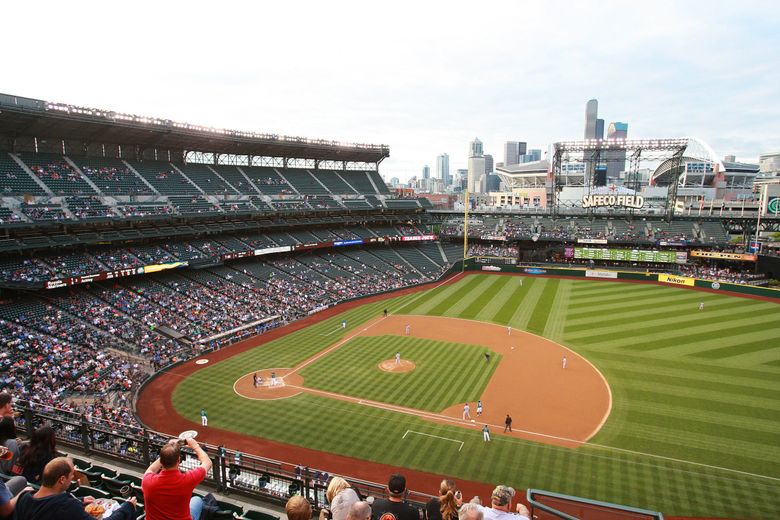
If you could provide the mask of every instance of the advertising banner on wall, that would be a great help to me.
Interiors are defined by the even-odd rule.
[[[585,276],[588,277],[594,278],[617,279],[618,277],[618,272],[599,270],[585,270]]]
[[[666,274],[659,274],[657,279],[661,282],[672,284],[690,286],[695,286],[695,279],[693,278],[679,276]]]

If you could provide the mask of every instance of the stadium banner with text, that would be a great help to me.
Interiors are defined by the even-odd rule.
[[[687,258],[686,252],[670,251],[660,251],[628,249],[590,248],[584,248],[574,247],[573,251],[569,251],[570,247],[565,249],[565,257],[570,257],[569,254],[573,254],[573,258],[577,259],[596,260],[602,260],[624,262],[678,263],[684,263]]]
[[[741,261],[757,262],[757,255],[753,254],[747,254],[723,252],[698,250],[693,250],[689,253],[692,257],[696,257],[717,259]]]
[[[417,235],[413,236],[401,236],[401,241],[429,241],[436,240],[436,235]]]
[[[182,267],[188,265],[188,262],[176,262],[171,264],[166,264],[156,265],[134,268],[128,268],[70,277],[48,280],[44,285],[45,289],[55,289],[68,286],[94,282],[97,281],[109,280],[142,274],[149,272],[156,272],[163,269],[157,269],[163,265],[169,265],[176,264],[175,266],[167,268]],[[148,270],[149,268],[157,270]]]
[[[600,278],[617,279],[619,274],[615,271],[593,270],[586,270],[584,276],[594,278]]]
[[[578,238],[576,243],[589,244],[607,244],[609,240],[605,239],[600,239],[582,238]]]
[[[691,286],[691,287],[695,286],[695,279],[693,278],[667,274],[658,274],[658,280],[661,282],[679,285]]]

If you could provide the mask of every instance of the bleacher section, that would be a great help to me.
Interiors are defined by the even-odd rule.
[[[117,216],[112,209],[104,204],[96,197],[68,197],[66,200],[66,205],[76,218],[80,220],[97,219],[116,218]]]
[[[211,166],[218,174],[236,190],[241,194],[246,195],[257,195],[258,191],[254,188],[249,180],[236,166],[217,165],[215,166]]]
[[[26,195],[39,196],[47,195],[45,190],[29,176],[9,154],[5,152],[0,152],[0,185],[2,188],[0,195],[11,195],[22,196]]]
[[[277,173],[275,169],[267,167],[251,167],[241,166],[240,168],[249,178],[260,191],[264,195],[290,195],[295,193],[291,186]]]
[[[179,166],[179,168],[185,176],[200,187],[205,194],[216,195],[234,195],[238,193],[234,188],[218,175],[211,170],[209,166],[201,164],[191,164]]]
[[[714,222],[706,221],[699,224],[702,236],[702,241],[706,243],[728,243],[729,239],[728,234],[722,222]]]
[[[74,162],[89,179],[105,194],[119,196],[139,196],[154,195],[154,191],[134,172],[130,170],[124,162],[118,159],[99,157],[70,157]]]
[[[55,195],[94,195],[95,191],[76,170],[71,167],[62,156],[42,153],[35,154],[31,153],[20,153],[19,156],[37,177],[47,185]]]
[[[340,174],[343,173],[330,170],[313,170],[312,173],[331,193],[343,195],[354,195],[358,192],[346,183]]]
[[[329,193],[327,189],[310,174],[308,170],[300,169],[285,169],[280,172],[290,185],[292,185],[300,194],[309,195],[328,195]]]
[[[345,179],[359,194],[368,195],[375,195],[379,193],[384,193],[381,188],[384,187],[386,191],[387,189],[383,181],[378,191],[374,186],[368,172],[356,171],[344,172]]]
[[[191,195],[199,195],[200,191],[188,181],[180,174],[168,163],[154,161],[132,162],[128,161],[131,167],[141,175],[159,192],[166,195],[178,195],[182,196]]]

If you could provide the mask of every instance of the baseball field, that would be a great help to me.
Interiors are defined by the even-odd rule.
[[[376,463],[487,484],[504,483],[520,488],[531,487],[662,511],[670,515],[780,519],[780,306],[772,302],[657,285],[479,274],[471,274],[422,290],[326,313],[324,319],[274,339],[259,337],[206,357],[206,364],[185,363],[149,384],[139,398],[138,415],[152,428],[173,433],[191,427],[203,431],[202,439],[215,444],[245,439],[244,450],[293,463],[303,447],[311,457],[322,453],[323,466],[306,460],[311,466],[330,470],[328,453],[352,462],[352,475],[365,476],[360,467]],[[204,432],[199,423],[200,409],[208,410],[209,426]],[[503,433],[505,415],[513,417],[513,433]],[[484,443],[481,429],[488,424],[492,441]],[[485,413],[476,418],[476,400],[482,399]],[[463,404],[469,402],[471,419],[463,420]],[[258,387],[253,383],[256,372],[263,380]],[[279,385],[269,386],[272,371]]]

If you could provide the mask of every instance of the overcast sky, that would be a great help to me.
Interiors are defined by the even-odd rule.
[[[437,154],[449,152],[452,170],[466,167],[469,141],[478,136],[498,163],[502,158],[504,141],[527,140],[529,147],[546,149],[549,142],[583,137],[585,104],[590,97],[599,99],[599,118],[629,123],[629,138],[697,136],[710,144],[718,155],[736,154],[738,160],[756,161],[760,153],[780,148],[780,2],[597,1],[561,2],[430,2],[426,1],[344,2],[335,0],[311,2],[26,2],[13,2],[2,6],[4,63],[0,77],[0,92],[225,128],[390,145],[391,156],[380,165],[382,175],[406,180],[428,164],[434,173]]]

